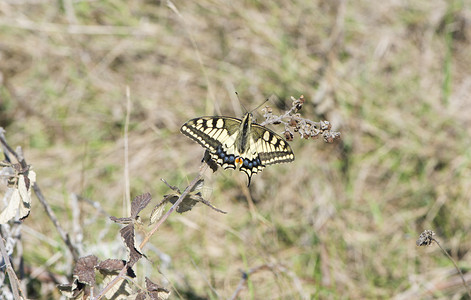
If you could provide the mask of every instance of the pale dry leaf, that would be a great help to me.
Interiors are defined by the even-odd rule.
[[[68,299],[76,300],[81,299],[87,299],[85,293],[85,284],[83,283],[78,282],[77,278],[74,278],[72,283],[70,284],[60,284],[59,283],[58,288],[62,295],[66,297]]]
[[[21,220],[25,218],[29,215],[31,206],[31,186],[35,183],[36,179],[36,175],[34,171],[28,171],[28,177],[20,174],[18,177],[18,183],[17,187],[13,188],[9,188],[11,195],[10,199],[7,199],[8,204],[6,208],[4,209],[0,215],[0,224],[4,224],[15,217],[18,214],[19,219]]]
[[[34,172],[32,171],[27,172],[29,173],[27,177],[23,175],[19,175],[18,188],[21,197],[21,201],[19,204],[19,218],[22,219],[26,218],[29,215],[31,207],[31,188],[32,186],[35,182],[36,177]]]
[[[132,289],[128,282],[123,278],[122,278],[117,281],[117,283],[112,286],[104,296],[108,299],[128,299],[128,296],[132,294]],[[103,277],[103,285],[106,286],[118,276],[116,275],[112,275],[110,274]]]
[[[120,232],[126,246],[128,253],[128,265],[131,267],[143,256],[136,242],[134,230],[134,226],[133,224],[129,224],[121,229]]]
[[[19,190],[15,188],[10,188],[8,189],[13,191],[9,193],[11,194],[10,199],[7,199],[8,203],[7,207],[1,212],[0,217],[0,224],[4,224],[15,217],[19,209],[20,201],[21,203],[21,198]]]
[[[160,219],[164,211],[165,206],[161,205],[162,203],[159,205],[155,206],[151,214],[150,219],[149,225],[151,225],[153,224]]]

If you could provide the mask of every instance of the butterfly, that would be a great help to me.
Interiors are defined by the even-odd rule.
[[[295,159],[294,154],[290,146],[282,137],[271,130],[254,122],[252,113],[246,113],[242,119],[224,116],[207,116],[192,119],[182,125],[180,131],[207,149],[211,159],[224,169],[238,169],[243,172],[248,176],[248,187],[250,184],[252,175],[262,171],[267,165],[290,162]]]

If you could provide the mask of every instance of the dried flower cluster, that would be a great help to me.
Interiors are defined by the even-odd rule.
[[[304,139],[317,138],[321,135],[326,143],[331,143],[340,137],[340,132],[331,131],[331,124],[327,121],[322,121],[316,122],[303,118],[298,112],[302,107],[305,101],[303,94],[297,99],[291,96],[292,102],[292,107],[282,115],[278,116],[273,114],[271,108],[267,106],[263,109],[265,120],[261,125],[264,126],[268,124],[279,124],[281,123],[285,125],[285,130],[283,134],[287,141],[292,141],[296,132]]]

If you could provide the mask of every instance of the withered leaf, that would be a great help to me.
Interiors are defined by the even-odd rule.
[[[124,260],[116,259],[107,259],[107,260],[100,262],[96,268],[97,270],[101,272],[114,273],[118,273],[122,270],[126,263]]]
[[[159,285],[154,283],[147,277],[146,278],[146,291],[144,291],[140,290],[135,299],[136,300],[142,300],[146,299],[157,300],[162,300],[167,299],[170,294],[170,291],[164,288]]]
[[[147,299],[146,294],[147,293],[142,291],[138,293],[135,299],[136,300],[145,300]]]
[[[182,201],[176,209],[177,213],[182,213],[190,210],[203,198],[199,196],[201,195],[196,194],[192,195],[193,194],[188,194]],[[170,196],[174,196],[168,198],[168,201],[173,204],[178,200],[179,196],[167,195]]]
[[[145,208],[151,200],[152,198],[150,193],[144,193],[146,194],[139,195],[135,197],[131,204],[131,218],[134,219],[138,216],[139,212]]]
[[[94,268],[98,263],[98,259],[97,257],[93,255],[89,255],[89,256],[79,258],[77,262],[73,271],[73,275],[77,278],[79,282],[87,284],[91,286],[94,286],[95,282],[95,272]]]
[[[9,188],[10,192],[7,206],[0,214],[0,224],[6,223],[13,218],[18,215],[19,219],[22,220],[26,218],[29,215],[31,207],[31,185],[35,183],[36,179],[36,175],[34,171],[28,171],[28,176],[20,174],[17,178],[17,182],[14,186]]]
[[[169,294],[170,292],[169,290],[153,282],[147,277],[145,277],[146,287],[149,292],[154,292],[166,294]]]
[[[107,275],[111,274],[114,275],[118,275],[119,273],[126,264],[126,261],[118,259],[107,259],[99,264],[96,268],[102,275]],[[132,268],[128,267],[125,274],[131,278],[135,278],[136,276]]]
[[[134,231],[134,226],[133,224],[129,224],[121,229],[120,232],[125,244],[126,245],[129,257],[128,258],[128,266],[131,267],[144,255],[140,252],[138,245],[136,243]]]

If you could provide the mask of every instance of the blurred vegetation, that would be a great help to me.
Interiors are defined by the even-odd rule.
[[[248,285],[238,295],[243,299],[363,299],[367,298],[426,299],[460,299],[466,292],[452,264],[436,247],[418,248],[414,243],[422,231],[429,228],[457,262],[469,283],[471,211],[471,3],[467,1],[384,1],[378,4],[367,1],[170,1],[73,1],[21,0],[0,3],[0,126],[4,126],[9,144],[22,146],[27,160],[37,173],[37,181],[64,228],[78,241],[77,232],[83,231],[81,255],[96,254],[100,259],[124,257],[117,225],[84,200],[74,205],[73,194],[98,202],[109,215],[125,216],[126,175],[129,179],[131,197],[150,191],[156,204],[168,190],[160,177],[182,189],[198,170],[203,149],[179,133],[180,126],[192,117],[217,114],[240,116],[269,97],[275,113],[290,107],[290,96],[307,98],[301,115],[314,120],[327,119],[342,135],[342,140],[334,145],[315,140],[296,140],[291,143],[297,161],[269,167],[254,177],[248,190],[244,173],[228,171],[205,174],[213,205],[229,213],[224,216],[199,203],[190,213],[172,215],[143,250],[149,258],[136,264],[136,274],[144,274],[167,286],[175,299],[203,299],[230,298],[245,271],[267,265],[250,276]],[[64,280],[71,272],[72,258],[40,205],[34,201],[31,214],[23,223],[24,264],[33,276],[31,297],[58,298],[54,282],[40,279],[40,267]],[[130,88],[129,165],[125,170],[126,86]]]

